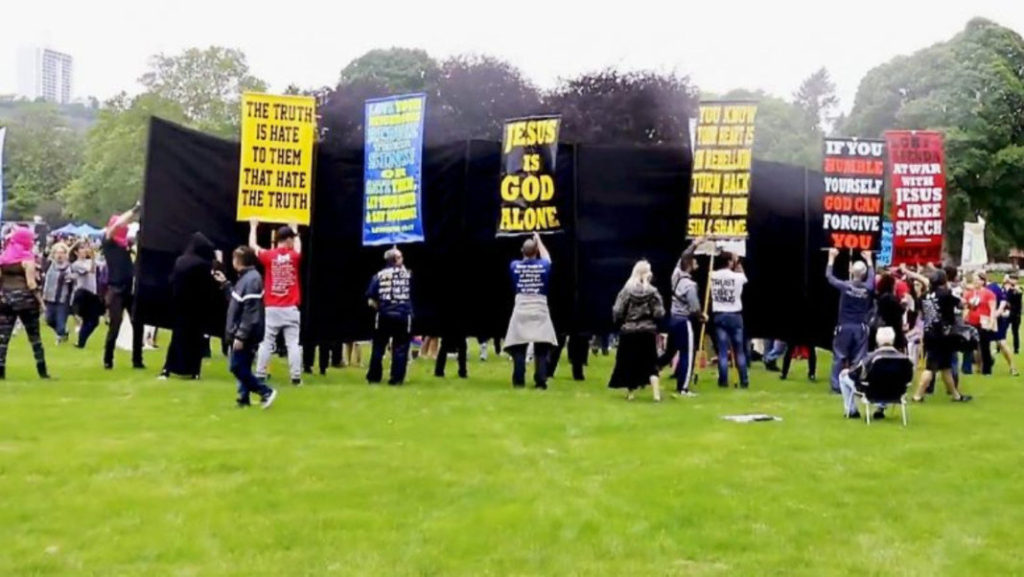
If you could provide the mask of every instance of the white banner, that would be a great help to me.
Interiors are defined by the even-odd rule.
[[[984,235],[986,223],[979,215],[977,223],[963,223],[963,234],[961,264],[961,269],[979,269],[988,264],[988,258]]]
[[[742,258],[746,257],[746,240],[725,240],[711,241],[709,240],[700,245],[695,252],[695,254],[704,256],[717,255],[723,251],[727,251]]]

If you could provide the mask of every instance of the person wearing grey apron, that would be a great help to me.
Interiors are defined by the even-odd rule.
[[[532,343],[534,347],[535,370],[534,377],[535,389],[547,390],[547,366],[550,349],[558,343],[548,306],[549,281],[552,261],[549,253],[538,233],[531,238],[525,241],[522,250],[523,259],[511,261],[510,271],[516,295],[514,307],[505,338],[505,349],[513,360],[513,386],[517,388],[525,386],[526,359],[528,345]]]

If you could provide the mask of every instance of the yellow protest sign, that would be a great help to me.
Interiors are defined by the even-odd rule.
[[[757,103],[741,101],[700,102],[692,174],[687,236],[691,238],[701,237],[738,239],[748,237],[747,227]]]
[[[247,93],[243,95],[242,108],[241,151],[237,220],[259,219],[270,222],[310,224],[313,152],[316,127],[315,101],[314,97]]]

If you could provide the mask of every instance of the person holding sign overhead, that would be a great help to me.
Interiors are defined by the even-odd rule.
[[[249,247],[254,250],[264,270],[264,279],[266,312],[265,331],[259,347],[255,374],[261,380],[267,378],[268,367],[279,333],[283,333],[288,356],[289,370],[292,384],[299,387],[302,383],[303,354],[300,342],[300,307],[301,299],[299,277],[301,258],[301,240],[297,234],[297,225],[278,227],[274,241],[276,245],[274,249],[265,249],[259,246],[257,239],[258,219],[250,219]]]
[[[850,281],[843,281],[836,278],[833,273],[835,260],[839,253],[838,249],[829,249],[826,277],[830,285],[840,291],[838,321],[833,343],[833,362],[831,378],[832,392],[841,393],[840,374],[843,370],[858,364],[868,352],[869,336],[869,320],[874,309],[875,277],[870,252],[862,252],[865,261],[857,261],[850,266]]]
[[[728,388],[728,351],[732,348],[740,378],[739,387],[745,389],[749,387],[749,380],[744,332],[742,296],[743,290],[748,281],[744,273],[740,270],[738,258],[733,253],[721,252],[719,268],[710,274],[712,307],[714,320],[715,340],[718,351],[718,387]]]
[[[532,343],[534,347],[535,368],[534,379],[535,389],[547,390],[547,367],[550,348],[557,344],[557,337],[548,307],[549,280],[552,262],[550,255],[539,234],[535,233],[523,243],[522,251],[523,259],[511,261],[510,271],[516,295],[514,307],[505,338],[505,349],[513,359],[513,387],[525,387],[526,358],[528,345]]]
[[[411,273],[404,265],[403,255],[396,246],[384,252],[386,267],[377,273],[372,279],[366,294],[369,306],[376,311],[375,323],[370,364],[366,377],[369,384],[379,384],[382,378],[383,368],[383,358],[390,342],[392,353],[389,386],[401,386],[405,379],[411,335],[411,325],[413,313],[411,294]]]
[[[129,211],[111,216],[105,229],[101,249],[107,268],[107,280],[106,303],[109,319],[109,324],[104,347],[103,364],[105,369],[112,369],[117,338],[126,311],[130,312],[133,308],[135,278],[134,264],[129,248],[128,225],[141,214],[141,205],[137,203]],[[143,325],[137,321],[133,313],[130,318],[132,325],[132,364],[134,369],[146,369],[143,360]]]

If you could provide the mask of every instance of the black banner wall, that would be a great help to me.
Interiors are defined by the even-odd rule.
[[[658,285],[667,293],[672,268],[685,244],[691,155],[687,149],[660,147],[562,145],[558,148],[555,197],[564,233],[545,237],[553,256],[551,307],[559,332],[590,332],[610,330],[612,301],[638,258],[651,260]],[[423,214],[426,243],[401,246],[414,279],[415,332],[429,335],[465,334],[490,337],[504,335],[513,298],[508,265],[520,252],[522,238],[497,238],[502,150],[499,142],[471,141],[426,148],[423,163]],[[828,344],[834,320],[836,297],[824,281],[823,232],[808,223],[821,222],[823,185],[820,173],[775,163],[755,162],[746,268],[750,282],[744,294],[749,335]],[[167,280],[174,260],[180,254],[192,232],[203,231],[225,254],[246,240],[247,224],[234,222],[238,143],[220,140],[155,118],[151,124],[138,263],[138,313],[145,323],[168,327],[173,314]],[[371,315],[363,296],[371,275],[383,266],[383,247],[361,247],[363,150],[317,150],[312,225],[304,230],[304,340],[364,340],[371,330]],[[211,319],[210,333],[220,335],[223,319]],[[702,284],[708,272],[704,268],[696,275]]]

